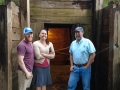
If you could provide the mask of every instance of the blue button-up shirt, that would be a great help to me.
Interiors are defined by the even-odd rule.
[[[76,64],[84,64],[88,62],[90,54],[95,52],[96,51],[94,46],[92,42],[88,39],[84,38],[83,38],[78,42],[75,40],[71,43],[69,51],[70,55],[71,53],[73,57],[73,62]]]

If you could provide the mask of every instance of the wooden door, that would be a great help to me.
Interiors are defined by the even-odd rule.
[[[64,65],[69,64],[69,52],[70,38],[70,32],[69,28],[49,28],[48,31],[48,40],[53,43],[56,55],[55,56],[54,60],[51,60],[51,64],[55,65],[59,65],[63,64]]]

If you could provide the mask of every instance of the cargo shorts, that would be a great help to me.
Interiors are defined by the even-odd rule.
[[[24,72],[20,70],[18,70],[18,82],[19,90],[25,90],[30,87],[31,83],[33,77],[32,72],[30,72],[32,77],[29,79],[27,79]]]

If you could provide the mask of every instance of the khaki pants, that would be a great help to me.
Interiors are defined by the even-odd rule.
[[[18,82],[19,90],[25,90],[30,87],[32,79],[32,77],[29,79],[27,79],[24,72],[20,70],[18,70]],[[30,72],[31,74],[32,76],[32,72]]]

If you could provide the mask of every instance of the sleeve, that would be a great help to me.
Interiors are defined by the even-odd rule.
[[[23,45],[18,45],[17,48],[17,54],[23,56],[25,56],[26,50],[25,46]]]
[[[55,56],[55,53],[54,48],[52,43],[50,43],[51,52],[54,52],[52,54],[52,58],[56,57]]]
[[[89,40],[88,47],[89,53],[93,53],[97,51],[96,50],[92,42]]]
[[[38,61],[40,58],[40,50],[37,43],[33,43],[34,52],[35,56],[35,57]]]

